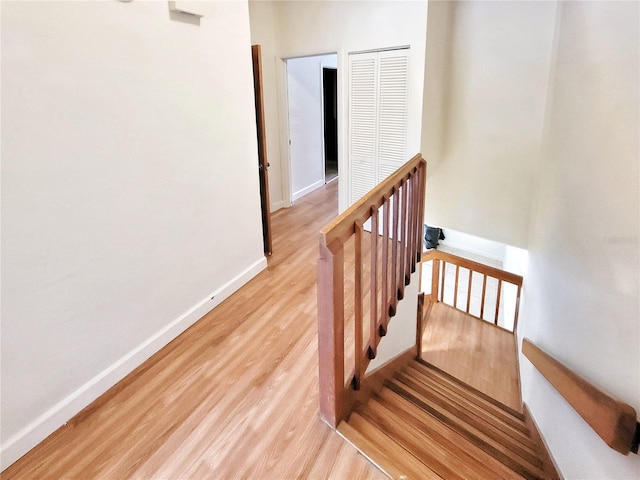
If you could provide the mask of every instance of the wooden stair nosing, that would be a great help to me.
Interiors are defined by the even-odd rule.
[[[413,362],[404,368],[410,368],[426,378],[431,380],[438,385],[447,390],[476,405],[480,408],[489,412],[514,428],[528,435],[529,431],[524,421],[515,416],[509,411],[477,395],[473,391],[463,387],[464,383],[454,382],[438,374],[430,368],[424,367],[421,363]]]
[[[374,398],[378,399],[385,404],[393,405],[412,417],[412,423],[419,425],[422,432],[430,432],[431,436],[441,438],[440,442],[445,445],[452,445],[451,452],[464,458],[470,456],[487,466],[494,474],[488,478],[521,479],[522,477],[509,467],[479,447],[472,441],[449,427],[398,393],[388,388],[384,388]]]
[[[387,475],[392,478],[405,479],[409,478],[434,480],[438,480],[442,478],[425,465],[357,412],[353,412],[347,425],[350,429],[341,428],[346,435],[352,435],[353,441],[345,436],[348,441]]]
[[[408,386],[393,380],[386,381],[386,386],[430,414],[445,425],[471,441],[484,451],[509,467],[527,479],[540,479],[545,477],[540,467],[541,463],[539,459],[533,464],[525,459],[502,444],[483,433],[482,431],[461,422],[461,420],[454,417],[448,412],[444,413],[441,408],[435,408],[422,398],[420,394],[414,391]]]
[[[464,409],[452,404],[432,390],[427,387],[422,386],[418,381],[399,372],[394,378],[403,384],[410,387],[413,391],[417,393],[432,406],[437,406],[470,427],[483,432],[487,436],[507,448],[533,465],[540,461],[540,467],[543,467],[534,446],[530,447],[512,439],[499,429],[477,417],[470,412]]]
[[[431,380],[420,372],[411,368],[404,368],[403,373],[444,399],[452,405],[465,410],[472,414],[481,421],[486,422],[499,430],[514,440],[529,448],[529,449],[536,452],[536,445],[530,437],[525,425],[523,425],[525,431],[514,428],[511,424],[504,422],[501,418],[497,417],[490,411],[484,409],[469,401],[464,397],[442,387],[440,383]]]
[[[382,429],[389,436],[393,436],[397,441],[438,474],[448,479],[487,478],[497,478],[496,472],[492,470],[484,463],[466,452],[449,440],[428,429],[418,427],[398,413],[394,406],[379,397],[371,400],[363,414]],[[394,432],[400,429],[400,432]],[[411,417],[407,412],[407,416]]]
[[[352,426],[343,420],[338,426],[336,430],[342,437],[387,476],[391,478],[408,478],[404,470],[397,467],[395,462],[391,461],[381,449]]]
[[[412,363],[417,364],[418,368],[421,367],[431,371],[440,377],[448,380],[465,389],[484,400],[503,410],[524,423],[524,417],[523,413],[512,408],[497,400],[476,388],[466,383],[445,371],[421,358],[417,358]]]

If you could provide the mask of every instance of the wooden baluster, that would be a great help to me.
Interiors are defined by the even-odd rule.
[[[431,300],[435,303],[439,301],[439,297],[438,292],[439,294],[440,266],[440,260],[434,258],[432,261],[432,279],[431,296]]]
[[[420,177],[420,170],[418,168],[412,178],[413,200],[413,208],[414,212],[413,225],[413,247],[411,250],[411,264],[415,270],[417,261],[416,263],[417,252],[420,251],[422,243],[422,220],[420,217],[420,187],[419,183]]]
[[[483,315],[485,302],[485,295],[486,291],[487,275],[483,273],[483,283],[481,301],[480,318],[483,319]]]
[[[418,207],[419,205],[418,214],[418,220],[420,227],[417,232],[418,240],[418,245],[417,243],[418,250],[416,256],[417,261],[420,261],[422,253],[423,248],[422,235],[422,226],[424,222],[424,213],[426,186],[426,162],[421,162],[419,166],[419,182]]]
[[[391,295],[390,304],[388,308],[390,317],[395,315],[398,298],[398,231],[400,211],[399,207],[400,201],[400,196],[399,189],[396,187],[393,194],[393,208],[392,231],[393,235],[392,242],[392,257],[391,264],[392,268]],[[387,325],[385,325],[386,330]]]
[[[352,383],[354,389],[359,391],[363,370],[362,366],[363,354],[363,306],[362,283],[362,236],[363,226],[361,221],[357,220],[354,225],[355,229],[354,242],[355,240],[354,265],[355,270],[354,289],[354,368],[355,374]]]
[[[472,283],[473,271],[470,269],[468,269],[469,273],[469,277],[468,286],[467,296],[466,313],[468,314],[470,309],[471,293],[472,287]]]
[[[407,262],[407,271],[411,274],[415,272],[415,262],[411,260],[415,259],[415,226],[416,222],[415,207],[415,184],[414,179],[415,177],[412,171],[407,182],[409,188],[408,191],[409,200],[408,205],[409,210],[408,233]]]
[[[399,242],[398,267],[399,272],[398,277],[398,290],[397,294],[398,300],[404,299],[404,288],[406,283],[405,275],[407,240],[407,212],[408,214],[407,205],[407,183],[405,180],[402,186],[402,190],[400,208],[401,206],[401,216],[399,228],[400,232]]]
[[[343,418],[346,407],[344,397],[344,251],[343,246],[338,240],[327,247],[321,239],[320,246],[320,257],[318,265],[318,349],[319,371],[320,413],[323,420],[331,426],[335,428]]]
[[[389,262],[389,232],[390,198],[385,195],[383,198],[383,210],[382,259],[381,263],[382,267],[382,285],[381,308],[381,317],[379,327],[379,335],[382,336],[386,335],[386,328],[389,312],[388,313],[389,303],[388,285],[389,281],[389,272],[388,268]]]
[[[409,177],[405,182],[405,187],[406,191],[404,195],[405,216],[405,220],[403,228],[403,272],[404,282],[403,287],[409,284],[411,275],[410,259],[411,243],[411,219],[410,196],[410,188]]]
[[[379,235],[378,222],[379,212],[375,206],[371,208],[371,277],[370,300],[370,335],[368,351],[369,360],[375,358],[377,351],[377,326],[378,310],[377,306],[378,294],[378,239]]]
[[[516,299],[514,315],[514,319],[513,332],[516,332],[518,323],[519,309],[521,293],[521,285],[518,285]]]
[[[416,330],[416,355],[421,358],[422,348],[422,338],[424,330],[424,312],[425,294],[421,292],[418,295],[417,313]]]
[[[456,265],[455,278],[454,294],[453,307],[457,309],[457,299],[458,291],[459,271],[459,265]]]
[[[445,285],[446,269],[447,262],[443,260],[442,263],[441,285],[440,291],[441,301],[444,302],[444,289]]]
[[[498,284],[496,302],[495,316],[494,321],[494,325],[498,325],[499,313],[500,303],[502,280],[498,279]]]

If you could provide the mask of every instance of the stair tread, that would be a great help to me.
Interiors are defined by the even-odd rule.
[[[448,389],[441,384],[432,380],[425,375],[409,366],[404,368],[401,373],[409,377],[440,398],[454,409],[463,409],[471,414],[481,422],[485,422],[501,432],[535,452],[536,447],[535,443],[530,437],[526,425],[522,424],[522,428],[516,428],[501,417],[496,415],[493,411],[488,411],[472,402],[465,397],[460,395],[456,392]]]
[[[438,480],[442,478],[421,462],[409,452],[399,445],[358,413],[354,412],[347,423],[343,422],[339,425],[338,431],[373,463],[391,478],[406,479],[429,479]]]
[[[406,450],[417,458],[437,474],[443,478],[454,480],[462,480],[473,472],[460,461],[452,456],[437,444],[427,444],[421,436],[412,425],[402,421],[394,422],[398,418],[381,407],[373,400],[367,404],[367,408],[363,409],[359,413]]]
[[[451,404],[441,397],[434,391],[424,387],[417,381],[402,374],[400,374],[393,378],[402,384],[410,387],[432,406],[441,409],[448,417],[457,419],[467,426],[481,431],[486,435],[528,461],[535,465],[539,459],[535,450],[535,446],[525,445],[507,435],[499,429],[481,419],[464,409]]]
[[[411,420],[411,416],[404,416],[395,408],[396,404],[390,404],[381,398],[373,398],[367,405],[365,415],[382,428],[389,435],[420,459],[441,476],[448,479],[465,478],[502,478],[484,463],[458,447],[452,442],[424,428],[418,428]],[[514,474],[507,478],[522,478]]]
[[[420,372],[426,374],[449,387],[458,391],[462,392],[471,400],[480,405],[485,406],[493,411],[499,412],[515,420],[514,426],[519,425],[524,425],[524,415],[520,412],[496,400],[485,393],[462,381],[433,365],[421,359],[416,359],[410,363],[411,367]]]
[[[470,440],[451,429],[413,403],[392,390],[384,387],[375,398],[380,399],[381,403],[393,406],[407,415],[411,417],[411,422],[419,425],[421,431],[431,439],[443,445],[454,454],[464,458],[471,457],[495,474],[487,478],[519,479],[523,477],[480,448]]]
[[[491,414],[505,423],[527,435],[529,432],[524,420],[521,420],[510,412],[474,394],[473,392],[466,389],[459,384],[452,382],[445,378],[438,375],[432,370],[420,364],[414,362],[404,368],[411,372],[419,375],[422,380],[431,384],[435,384],[443,390],[454,394],[469,404],[475,405],[479,408]]]
[[[395,379],[391,379],[384,383],[389,388],[421,408],[451,429],[464,436],[477,445],[483,450],[507,465],[526,478],[545,478],[541,469],[542,463],[537,455],[525,455],[525,457],[509,448],[499,441],[490,437],[481,430],[464,422],[441,407],[434,405],[426,398],[409,386]]]

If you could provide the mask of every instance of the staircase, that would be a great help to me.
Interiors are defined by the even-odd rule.
[[[522,414],[511,409],[422,360],[418,359],[409,363],[384,382],[383,388],[363,405],[356,406],[347,421],[340,422],[337,431],[390,478],[442,479],[537,479],[558,478],[552,469],[545,469],[543,447],[533,440]]]

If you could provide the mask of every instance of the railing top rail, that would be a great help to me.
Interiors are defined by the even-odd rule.
[[[522,345],[522,352],[549,382],[565,399],[571,406],[611,448],[625,455],[632,451],[637,454],[637,444],[634,445],[638,429],[635,409],[629,405],[614,398],[605,393],[542,350],[530,340],[525,338]]]
[[[327,247],[337,240],[339,240],[344,243],[354,232],[355,221],[359,220],[364,222],[370,215],[372,207],[379,207],[382,203],[383,197],[391,192],[400,182],[404,178],[408,175],[421,164],[426,164],[421,154],[417,154],[411,159],[378,185],[367,195],[356,202],[321,230],[321,242]]]
[[[444,260],[446,262],[459,265],[460,266],[498,279],[518,286],[522,286],[523,280],[522,276],[493,267],[445,252],[437,250],[431,250],[422,254],[421,262],[425,262],[434,259]]]

